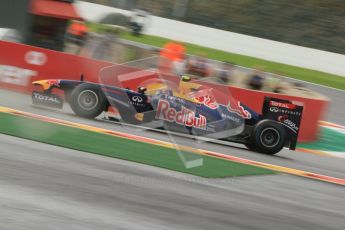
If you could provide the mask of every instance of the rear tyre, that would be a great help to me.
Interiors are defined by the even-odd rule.
[[[106,110],[107,101],[104,95],[99,86],[86,83],[84,83],[79,85],[72,91],[69,99],[71,108],[78,116],[86,118],[94,118],[101,114],[102,112]]]
[[[269,120],[264,120],[255,125],[252,134],[251,139],[251,143],[245,146],[258,152],[272,155],[278,153],[284,146],[286,138],[286,132],[283,126],[275,121]]]

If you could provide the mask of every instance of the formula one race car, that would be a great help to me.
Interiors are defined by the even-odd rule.
[[[227,95],[219,96],[221,92],[215,90],[208,84],[201,84],[190,81],[190,77],[184,76],[177,87],[171,86],[166,82],[155,82],[138,87],[138,91],[110,85],[94,83],[74,80],[43,80],[32,83],[43,87],[43,91],[34,91],[32,95],[33,103],[58,108],[62,108],[64,100],[69,103],[73,111],[79,116],[87,118],[95,118],[111,107],[119,112],[121,122],[144,126],[165,129],[198,137],[208,137],[216,139],[220,139],[243,144],[251,150],[268,154],[278,153],[284,146],[294,150],[296,145],[303,107],[286,100],[265,97],[261,115],[245,105]],[[52,92],[55,88],[64,91],[64,98]],[[217,97],[223,99],[217,101]]]

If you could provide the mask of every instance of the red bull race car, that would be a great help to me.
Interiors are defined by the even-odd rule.
[[[58,108],[62,108],[64,102],[68,103],[76,115],[86,118],[95,118],[111,107],[118,111],[120,121],[126,123],[154,128],[162,129],[194,136],[195,138],[204,137],[229,141],[243,144],[252,151],[268,154],[276,154],[284,147],[295,150],[303,108],[287,100],[265,97],[262,112],[258,113],[248,107],[227,94],[214,89],[208,84],[202,84],[190,81],[190,77],[184,76],[178,85],[173,86],[166,82],[152,82],[142,85],[135,90],[106,84],[98,84],[81,80],[44,80],[32,82],[43,89],[32,93],[33,103]],[[64,92],[64,96],[55,94],[53,89],[59,89]]]

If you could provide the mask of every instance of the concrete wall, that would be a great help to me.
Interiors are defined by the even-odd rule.
[[[153,16],[150,21],[150,24],[145,33],[158,36],[165,37],[225,51],[259,58],[271,61],[312,69],[343,76],[345,77],[345,55],[318,50],[279,42],[274,41],[216,29]],[[88,20],[93,21],[97,21],[109,13],[117,12],[129,15],[129,11],[109,7],[81,1],[77,1],[77,6],[81,15]]]

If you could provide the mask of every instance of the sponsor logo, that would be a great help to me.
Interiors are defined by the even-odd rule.
[[[296,107],[296,105],[287,103],[283,103],[274,101],[270,101],[269,104],[271,106],[283,108],[288,109],[295,109]]]
[[[51,80],[46,80],[46,84],[48,85],[48,88],[53,87],[51,86],[60,87],[60,80],[57,80],[53,79]]]
[[[241,122],[240,118],[227,115],[225,114],[223,114],[221,115],[223,119],[227,119],[233,121],[237,123],[240,123]]]
[[[270,110],[272,112],[277,112],[275,113],[280,112],[278,111],[281,110],[276,107],[270,107],[269,111]]]
[[[200,114],[197,118],[195,112],[186,108],[182,106],[182,107],[181,111],[177,111],[173,108],[171,108],[169,102],[165,100],[160,100],[158,104],[156,116],[156,119],[159,119],[164,120],[170,122],[174,122],[178,124],[187,126],[188,127],[193,127],[199,129],[206,130],[206,123],[207,125],[206,117]]]
[[[143,121],[144,117],[144,114],[142,113],[136,113],[134,117],[135,117],[135,119],[139,121]]]
[[[270,112],[277,113],[281,113],[290,115],[294,115],[301,116],[301,112],[294,111],[289,109],[280,108],[276,107],[270,107],[269,110]]]
[[[138,102],[139,103],[143,101],[143,98],[139,96],[132,96],[132,101],[134,102]]]
[[[35,99],[41,101],[51,102],[52,103],[61,104],[61,100],[59,100],[59,98],[55,96],[45,95],[37,93],[33,93],[34,100]]]
[[[286,119],[283,121],[283,124],[289,127],[295,132],[297,132],[299,129],[296,124],[291,121],[292,120]]]
[[[216,109],[220,107],[219,106],[218,103],[212,100],[210,96],[201,96],[199,97],[198,97],[193,98],[199,101],[199,103],[200,103],[212,109]]]
[[[145,107],[146,105],[147,104],[143,103],[143,99],[144,101],[143,97],[135,95],[134,97],[133,95],[129,101],[129,105],[130,104],[137,107]]]
[[[31,77],[36,76],[37,76],[37,72],[32,70],[20,68],[19,67],[4,65],[0,65],[0,81],[5,83],[23,86],[27,86],[29,84]]]
[[[283,116],[279,116],[277,120],[280,122],[284,122],[287,118],[288,120],[288,115],[281,115]]]
[[[241,105],[239,101],[235,102],[234,100],[230,100],[228,103],[227,107],[228,111],[232,112],[237,114],[245,119],[251,119],[251,113],[249,111],[245,110],[243,106]]]
[[[34,51],[30,51],[26,53],[24,57],[25,61],[29,64],[41,66],[45,64],[47,60],[47,58],[46,54],[40,52]]]

